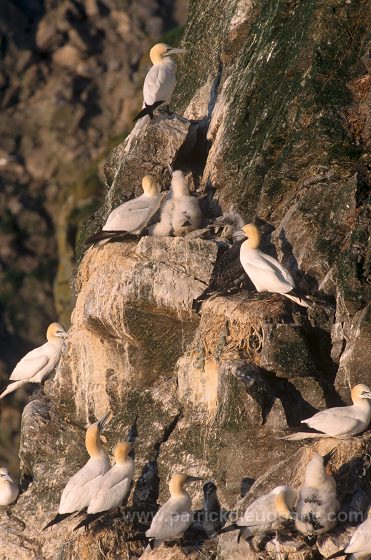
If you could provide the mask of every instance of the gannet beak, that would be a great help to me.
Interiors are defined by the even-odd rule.
[[[186,477],[185,483],[191,482],[202,481],[202,478],[200,477],[191,476],[187,476],[187,479]]]
[[[98,420],[98,427],[100,431],[103,431],[105,425],[110,414],[110,411],[108,411],[103,417]]]
[[[364,398],[371,399],[371,391],[363,391],[362,393],[362,397]]]
[[[13,483],[13,481],[11,477],[10,478],[9,474],[2,474],[2,478],[12,483]]]
[[[187,51],[185,49],[177,48],[172,48],[166,52],[165,56],[169,56],[175,54],[185,54]]]
[[[67,337],[67,333],[65,331],[61,332],[63,331],[58,331],[56,334],[57,337],[65,338]]]

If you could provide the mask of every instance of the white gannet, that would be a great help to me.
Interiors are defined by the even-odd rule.
[[[357,384],[351,391],[351,397],[354,404],[350,406],[338,407],[332,408],[318,412],[313,416],[301,422],[323,433],[305,432],[301,432],[284,437],[283,439],[294,441],[304,439],[313,438],[332,437],[342,439],[346,439],[361,433],[367,428],[371,420],[371,392],[368,386],[361,384]]]
[[[167,105],[167,110],[169,113],[169,105],[176,83],[176,64],[171,55],[186,53],[185,49],[173,48],[163,43],[160,43],[153,46],[150,51],[150,58],[153,65],[146,76],[143,87],[143,108],[134,119],[134,121],[148,114],[153,120],[153,111],[160,105],[164,103]]]
[[[62,325],[58,323],[53,323],[49,325],[46,334],[47,342],[41,346],[31,351],[20,360],[15,367],[10,377],[10,381],[13,381],[0,396],[0,399],[27,383],[41,383],[45,377],[51,373],[58,364],[61,354],[64,339],[67,335]]]
[[[110,462],[101,444],[100,438],[100,434],[104,427],[110,413],[108,411],[101,419],[89,426],[86,432],[85,442],[87,451],[90,457],[86,464],[73,476],[69,480],[62,493],[59,506],[58,513],[53,520],[46,525],[43,530],[56,524],[68,517],[75,512],[78,512],[88,506],[92,498],[96,494],[99,487],[101,478],[110,468]]]
[[[147,225],[149,221],[158,209],[161,201],[161,196],[157,180],[152,175],[148,175],[143,178],[142,182],[143,194],[136,198],[128,201],[119,206],[110,213],[104,226],[101,231],[89,237],[84,244],[96,243],[102,241],[108,241],[116,237],[121,236],[126,233],[131,234],[139,234]]]
[[[19,489],[17,485],[13,481],[11,477],[9,476],[8,471],[5,467],[0,467],[0,506],[6,506],[12,504],[17,498],[19,494]]]
[[[258,228],[255,224],[247,224],[241,229],[248,239],[242,243],[240,251],[240,259],[243,267],[258,292],[268,292],[281,294],[304,307],[310,307],[310,304],[303,295],[299,294],[297,289],[295,288],[294,281],[291,275],[275,258],[259,250],[260,240],[260,232]]]
[[[128,455],[131,448],[131,443],[127,442],[121,442],[116,446],[114,454],[115,464],[100,480],[95,493],[92,497],[88,506],[86,518],[77,525],[74,530],[76,530],[81,527],[88,527],[89,524],[109,510],[121,506],[130,489],[135,470],[134,460]]]
[[[172,228],[176,236],[181,236],[199,228],[201,224],[202,215],[198,200],[197,198],[190,195],[187,182],[182,171],[178,170],[173,172],[172,180],[171,184],[172,196],[174,202],[174,206],[172,220]]]
[[[262,535],[276,531],[282,527],[287,521],[294,518],[293,510],[296,500],[296,492],[288,486],[283,485],[275,488],[269,493],[257,499],[248,506],[243,516],[237,520],[234,524],[221,530],[220,533],[226,533],[237,529],[239,530],[238,543],[241,538],[248,540],[257,535]]]
[[[348,546],[345,550],[345,554],[351,554],[349,560],[359,560],[363,559],[366,560],[371,557],[371,516],[369,516],[357,529],[352,536],[351,540]]]
[[[192,520],[191,509],[192,502],[190,496],[184,487],[187,482],[202,480],[201,478],[187,475],[188,474],[174,474],[171,479],[169,484],[169,488],[171,496],[167,502],[159,509],[153,519],[150,528],[145,532],[146,536],[149,540],[149,544],[145,551],[157,548],[165,541],[180,538],[190,525]]]
[[[306,466],[304,483],[300,490],[296,510],[295,522],[297,530],[306,535],[314,535],[323,534],[335,527],[337,520],[337,514],[339,507],[336,490],[336,483],[333,477],[327,471],[327,465],[334,452],[322,456],[316,453]]]

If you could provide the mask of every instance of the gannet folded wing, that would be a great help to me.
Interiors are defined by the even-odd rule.
[[[36,375],[41,370],[46,366],[49,360],[48,356],[43,353],[45,344],[42,347],[34,349],[21,359],[16,365],[9,379],[12,381],[16,381],[20,380],[29,379]]]
[[[157,201],[143,195],[141,197],[129,201],[112,211],[108,218],[106,223],[103,227],[103,231],[116,231],[118,230],[130,232],[134,232],[144,227],[157,209]]]
[[[189,527],[192,517],[191,513],[188,511],[184,511],[184,504],[177,501],[172,498],[170,498],[160,509],[154,517],[150,528],[146,532],[146,537],[151,538],[160,539],[164,541],[171,539],[183,534],[185,530]]]
[[[151,67],[145,79],[143,89],[144,104],[151,106],[160,101],[164,102],[169,101],[175,88],[176,83],[175,68],[175,63],[169,59],[168,59],[166,64],[157,64]]]
[[[353,435],[354,432],[362,428],[364,423],[362,421],[355,417],[347,415],[345,410],[343,414],[338,413],[340,412],[333,413],[334,408],[327,411],[322,411],[310,418],[302,421],[310,427],[325,433],[330,436]]]
[[[103,483],[100,484],[99,491],[96,497],[89,503],[88,513],[97,513],[121,506],[122,503],[129,490],[131,482],[131,478],[128,477],[122,480],[122,474],[120,477],[119,473],[116,473],[117,483],[114,477],[107,478],[107,474],[112,474],[109,471],[104,478]]]
[[[79,511],[87,507],[94,493],[98,491],[100,482],[104,473],[100,467],[100,474],[97,473],[98,470],[96,465],[89,465],[89,460],[88,463],[77,473],[69,480],[62,494],[58,512],[61,514]]]
[[[256,287],[257,291],[267,291],[281,293],[284,291],[290,292],[293,288],[293,282],[289,274],[284,274],[284,268],[276,265],[280,264],[272,258],[273,262],[265,257],[267,256],[259,250],[255,249],[241,253],[241,262],[250,278]],[[291,279],[288,281],[288,275]]]
[[[348,554],[360,555],[353,557],[356,558],[361,557],[361,555],[365,555],[365,559],[367,554],[371,554],[371,517],[370,517],[360,525],[352,536],[351,540],[348,546],[344,551]]]

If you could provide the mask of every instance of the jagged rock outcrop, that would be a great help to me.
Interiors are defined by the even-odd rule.
[[[183,44],[190,50],[178,77],[177,107],[185,115],[138,122],[128,138],[111,153],[106,164],[107,192],[103,208],[88,220],[79,240],[80,265],[74,282],[77,298],[66,348],[54,380],[49,380],[23,411],[21,462],[24,490],[14,506],[2,514],[0,558],[88,559],[138,557],[144,548],[140,540],[125,541],[143,530],[137,518],[129,522],[121,516],[99,520],[89,535],[71,532],[76,520],[67,520],[48,534],[39,531],[57,510],[60,493],[69,476],[84,462],[83,435],[88,421],[110,409],[113,416],[105,435],[110,452],[119,439],[126,436],[137,413],[136,476],[128,510],[133,516],[153,510],[168,497],[166,482],[171,470],[180,469],[217,481],[221,503],[229,510],[242,509],[255,498],[284,482],[300,488],[305,467],[314,450],[324,454],[335,448],[331,466],[337,483],[342,512],[364,515],[371,500],[370,470],[371,432],[343,441],[325,439],[315,443],[289,442],[277,438],[316,410],[349,401],[348,383],[371,382],[363,347],[368,329],[366,267],[366,131],[364,83],[369,79],[362,58],[365,50],[361,11],[365,4],[269,1],[260,4],[203,0],[192,4]],[[149,238],[107,244],[84,251],[84,239],[100,227],[110,209],[138,192],[141,177],[151,171],[165,190],[169,182],[168,163],[191,174],[206,218],[234,208],[247,220],[257,218],[275,231],[265,239],[265,246],[292,270],[298,285],[320,299],[308,312],[277,295],[241,294],[215,297],[204,303],[199,317],[192,309],[192,300],[208,285],[220,242],[205,228],[184,238]],[[282,537],[282,553],[287,560],[317,560],[341,549],[352,531],[343,520],[331,534],[310,545],[291,528]],[[183,542],[190,558],[257,559],[258,554],[237,543],[229,533],[215,542],[200,542],[188,535]],[[183,552],[176,546],[159,549],[151,558],[184,558]],[[258,543],[260,558],[275,558],[275,544],[270,540]],[[200,485],[191,488],[195,509],[201,505]],[[246,494],[249,479],[256,481]]]

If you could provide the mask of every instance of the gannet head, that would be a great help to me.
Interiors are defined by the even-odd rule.
[[[114,452],[114,457],[116,464],[124,464],[127,459],[127,458],[132,446],[130,442],[121,442],[117,444],[117,445]]]
[[[52,341],[58,340],[59,338],[63,338],[67,337],[67,334],[64,328],[61,324],[55,322],[50,324],[47,330],[46,337],[49,342]]]
[[[287,519],[293,519],[295,515],[293,511],[296,501],[296,492],[287,486],[279,486],[272,491],[276,496],[275,501],[275,505],[277,512],[282,518]]]
[[[204,485],[203,487],[204,497],[207,498],[211,495],[216,493],[217,489],[216,485],[211,481],[207,481]]]
[[[259,247],[260,243],[260,232],[258,228],[255,224],[251,223],[250,224],[243,225],[242,230],[248,239],[245,243],[246,243],[249,248],[256,249]]]
[[[160,193],[158,182],[156,178],[151,175],[146,175],[142,180],[142,187],[145,195],[150,196],[158,196]]]
[[[199,481],[203,478],[188,475],[184,473],[177,473],[172,476],[169,483],[169,488],[171,496],[176,496],[183,495],[185,492],[184,486],[188,483],[194,481]]]
[[[160,64],[166,61],[166,57],[177,54],[184,54],[186,51],[180,48],[174,48],[166,44],[162,43],[158,43],[151,48],[150,53],[150,57],[152,64]]]
[[[173,198],[178,199],[189,195],[189,191],[186,179],[182,171],[178,170],[173,172],[172,177],[171,186],[171,190],[173,194]]]
[[[91,458],[96,458],[102,455],[102,447],[100,439],[100,435],[104,428],[108,418],[111,412],[107,412],[104,416],[94,423],[90,425],[86,432],[86,448]]]
[[[0,470],[0,482],[4,482],[6,481],[12,483],[13,483],[13,481],[11,477],[9,476],[8,471],[5,467],[1,467]]]
[[[367,385],[363,384],[356,384],[351,391],[351,396],[353,403],[355,403],[361,399],[371,399],[371,391],[369,387]]]

